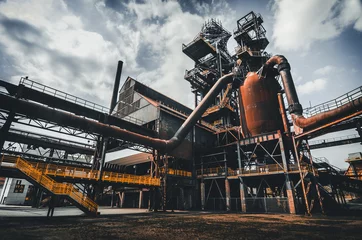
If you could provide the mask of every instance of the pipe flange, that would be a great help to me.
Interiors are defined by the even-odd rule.
[[[294,103],[294,104],[289,105],[288,110],[290,114],[295,113],[297,113],[301,115],[303,111],[302,105],[298,103]]]

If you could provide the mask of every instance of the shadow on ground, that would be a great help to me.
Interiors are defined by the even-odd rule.
[[[180,239],[350,239],[361,239],[362,233],[362,217],[342,216],[327,217],[323,216],[315,216],[311,217],[274,214],[234,214],[189,212],[187,213],[148,213],[124,215],[115,215],[101,216],[94,218],[78,216],[68,217],[56,217],[49,219],[42,217],[25,217],[0,218],[0,239],[65,239],[70,240],[75,239],[79,240],[84,239],[169,239],[173,240]]]

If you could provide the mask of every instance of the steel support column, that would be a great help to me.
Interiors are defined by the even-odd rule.
[[[139,208],[140,210],[143,206],[143,193],[142,189],[139,193]]]
[[[295,198],[292,186],[292,184],[289,178],[288,169],[287,159],[286,157],[284,145],[282,135],[279,130],[278,135],[279,133],[279,143],[281,154],[283,164],[285,179],[285,183],[288,201],[289,211],[289,213],[294,214],[296,213],[295,202]]]
[[[201,199],[201,209],[204,210],[205,210],[205,183],[202,181],[200,185]]]
[[[300,161],[301,163],[301,158],[299,156],[298,147],[295,139],[293,135],[292,137],[293,143],[295,155],[296,161],[298,165],[299,172],[301,183],[303,193],[304,201],[305,199],[306,211],[307,215],[311,215],[310,208],[307,196],[304,180],[304,177],[302,171]]]
[[[125,200],[125,192],[122,192],[121,196],[121,200],[120,207],[123,208],[124,208]]]
[[[180,198],[181,206],[180,210],[184,210],[185,208],[185,199],[184,194],[185,196],[184,189],[183,187],[180,187]]]
[[[231,201],[230,186],[229,180],[226,177],[225,182],[225,192],[226,202],[225,200],[226,206],[226,211],[230,211],[231,209]]]
[[[247,212],[246,203],[246,188],[242,178],[240,177],[239,176],[240,184],[240,196],[241,206],[241,210],[244,214],[245,213]]]
[[[246,195],[244,183],[242,178],[240,177],[239,176],[240,184],[239,182],[240,197],[241,211],[245,213],[246,211],[246,202],[245,195]],[[240,135],[237,142],[237,149],[238,163],[238,167],[241,174],[242,165],[241,164],[240,144],[239,139],[240,139]]]

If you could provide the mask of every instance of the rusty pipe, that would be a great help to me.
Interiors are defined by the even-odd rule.
[[[29,117],[52,122],[63,126],[67,126],[82,130],[99,134],[104,136],[117,138],[140,144],[158,149],[162,151],[169,152],[178,146],[187,135],[191,129],[201,117],[218,93],[228,84],[232,82],[234,73],[230,73],[220,78],[214,85],[200,103],[182,125],[171,139],[167,140],[150,137],[136,133],[117,127],[95,121],[62,111],[51,108],[32,102],[14,98],[8,95],[0,94],[0,108],[10,111],[13,110],[20,114],[25,115]]]
[[[339,118],[346,116],[355,112],[360,111],[362,110],[362,97],[360,97],[342,106],[332,110],[320,113],[308,118],[303,117],[305,116],[295,114],[291,114],[293,121],[298,127],[303,128],[307,128],[309,129],[320,126],[323,124],[336,120]]]
[[[279,108],[281,115],[284,129],[284,133],[285,133],[289,134],[290,130],[289,131],[288,119],[287,119],[285,107],[282,95],[282,93],[278,93],[278,98]]]
[[[301,105],[299,102],[298,96],[296,90],[290,71],[291,69],[290,65],[285,57],[281,55],[276,55],[272,57],[264,64],[266,68],[274,67],[276,64],[278,68],[277,68],[280,75],[282,79],[284,90],[286,94],[288,105],[288,109],[290,113],[294,113],[300,115],[301,115],[303,110]]]
[[[311,129],[322,125],[328,122],[334,121],[341,117],[346,116],[355,112],[362,110],[362,97],[359,98],[342,106],[335,109],[317,114],[309,118],[305,118],[302,114],[302,107],[300,104],[292,77],[290,71],[290,66],[286,58],[280,55],[277,55],[270,58],[265,64],[266,69],[278,65],[278,70],[281,76],[284,88],[289,106],[288,108],[292,118],[294,126],[301,128]],[[296,133],[301,133],[295,129]]]
[[[171,139],[166,141],[166,151],[172,150],[172,149],[176,148],[187,135],[191,129],[201,117],[202,115],[207,109],[215,98],[219,93],[225,86],[233,81],[234,73],[229,73],[218,79],[218,80],[209,91],[199,104],[185,121],[175,134]]]

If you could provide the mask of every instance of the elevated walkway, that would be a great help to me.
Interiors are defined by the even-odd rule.
[[[361,107],[362,97],[362,86],[359,87],[336,98],[331,100],[309,108],[305,108],[303,111],[303,115],[308,118],[324,113],[328,114],[328,111],[339,109],[343,109],[347,104],[353,103],[354,110],[349,112],[349,114],[343,114],[339,113],[336,117],[334,121],[330,121],[318,127],[314,127],[310,129],[307,129],[304,133],[300,134],[295,137],[296,139],[306,137],[309,139],[328,133],[336,131],[344,130],[352,128],[356,128],[357,124],[362,122],[362,117],[361,119],[362,111]]]
[[[227,178],[231,179],[241,177],[258,176],[262,176],[278,174],[284,174],[284,170],[281,165],[275,164],[268,164],[266,165],[262,165],[258,166],[254,165],[235,170],[228,168],[227,174]],[[217,168],[206,168],[202,170],[200,169],[197,170],[197,178],[210,178],[215,177],[226,176],[226,171],[222,166]],[[288,172],[289,174],[293,173],[297,174],[299,171],[297,164],[288,164]],[[302,172],[308,172],[308,165],[302,165]]]
[[[100,171],[89,168],[69,165],[59,165],[50,163],[38,162],[32,162],[24,160],[30,166],[40,172],[44,175],[49,176],[59,181],[66,182],[71,182],[76,183],[83,182],[90,183],[95,182],[100,180]],[[105,182],[118,183],[126,185],[149,186],[160,186],[160,179],[156,178],[152,178],[148,176],[143,176],[121,173],[105,171],[102,175],[101,180]],[[21,158],[7,155],[2,155],[2,163],[16,163],[16,159]]]
[[[84,212],[89,215],[96,215],[97,213],[98,206],[95,202],[85,195],[79,192],[72,184],[66,183],[60,183],[47,176],[45,172],[40,169],[35,167],[30,163],[24,159],[16,156],[10,156],[2,155],[2,162],[12,163],[12,165],[7,167],[15,168],[21,172],[24,178],[33,184],[43,189],[47,192],[53,195],[64,196],[71,202]]]

